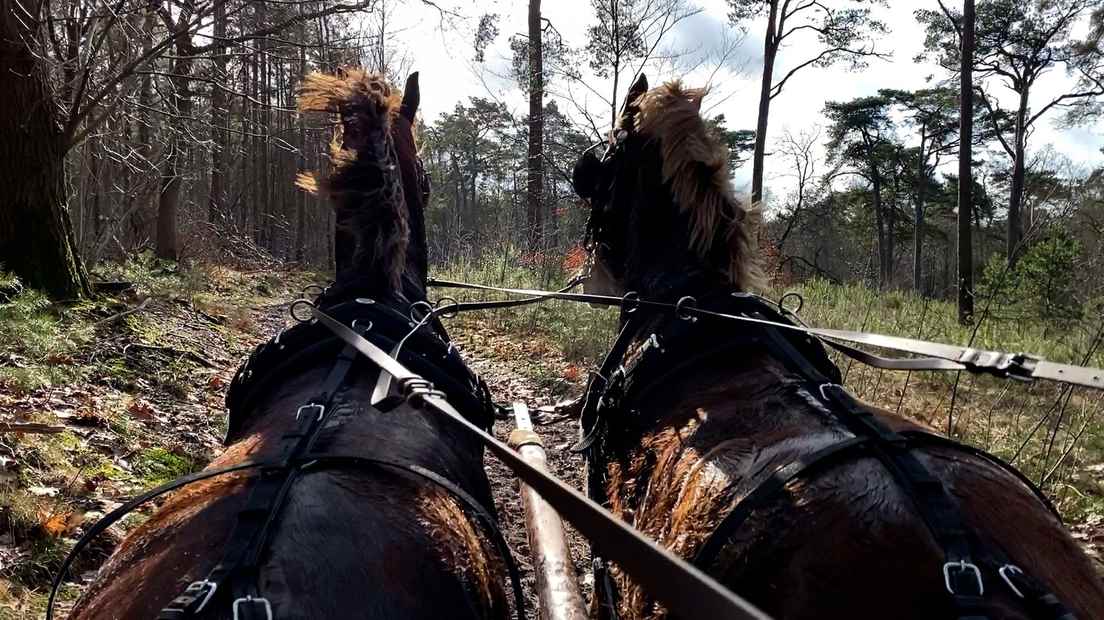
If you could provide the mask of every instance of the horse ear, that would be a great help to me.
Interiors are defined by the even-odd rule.
[[[625,103],[626,108],[631,105],[642,95],[648,90],[648,81],[645,74],[641,73],[637,79],[630,88],[626,96]]]
[[[400,109],[400,113],[413,124],[420,101],[419,72],[413,72],[409,76],[406,82]]]

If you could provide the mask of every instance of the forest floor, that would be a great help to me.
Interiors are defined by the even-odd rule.
[[[99,517],[142,490],[202,468],[220,449],[225,426],[224,395],[235,369],[256,344],[268,338],[288,322],[287,307],[305,286],[321,281],[320,275],[269,265],[241,268],[201,265],[184,270],[145,257],[97,274],[103,280],[130,282],[132,287],[81,305],[52,305],[32,291],[0,297],[0,620],[41,619],[52,575],[77,536]],[[522,401],[529,405],[547,449],[551,471],[581,489],[583,460],[569,450],[576,439],[575,421],[558,416],[550,405],[581,392],[586,370],[609,344],[613,314],[578,306],[543,305],[536,308],[457,317],[447,325],[470,365],[485,378],[499,403]],[[1104,528],[1098,488],[1104,459],[1081,453],[1073,476],[1076,501],[1066,510],[1075,534],[1097,558],[1104,547]],[[913,377],[912,385],[855,370],[847,383],[861,395],[891,408],[895,402],[918,417],[943,405],[928,389],[938,387],[932,378]],[[496,460],[488,456],[488,467],[504,532],[522,566],[531,603],[533,580],[516,479]],[[81,557],[62,593],[62,601],[72,601],[125,532],[149,517],[148,507],[123,520]],[[994,417],[983,396],[987,387],[974,384],[961,398],[958,415],[974,420]],[[586,542],[571,531],[572,552],[585,590],[591,589]],[[513,421],[498,422],[495,433],[505,440]],[[481,275],[467,272],[446,275],[479,279]]]

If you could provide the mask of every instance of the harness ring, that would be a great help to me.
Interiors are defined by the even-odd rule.
[[[313,311],[305,317],[302,317],[297,314],[297,308],[304,306],[310,309],[316,308],[315,307],[314,303],[306,299],[300,299],[293,301],[289,308],[289,313],[292,318],[299,323],[306,323],[314,320]]]
[[[629,291],[622,298],[621,305],[622,309],[626,314],[634,312],[640,308],[640,294],[635,291]]]
[[[682,320],[695,321],[698,319],[691,314],[691,310],[697,310],[697,300],[692,296],[684,296],[677,301],[675,305],[675,313],[678,318]]]
[[[420,323],[423,321],[435,311],[433,307],[429,302],[422,300],[411,303],[408,314],[410,319],[415,323]],[[420,316],[415,314],[415,310],[425,307],[425,313]]]
[[[459,303],[455,298],[447,296],[443,296],[436,301],[434,313],[436,311],[441,318],[450,319],[456,317],[459,313]],[[446,309],[451,308],[451,310]]]
[[[798,291],[791,291],[782,295],[779,299],[777,303],[779,310],[785,313],[796,314],[800,313],[802,311],[804,303],[804,298]],[[799,301],[796,309],[791,310],[785,307],[786,299],[793,297]]]

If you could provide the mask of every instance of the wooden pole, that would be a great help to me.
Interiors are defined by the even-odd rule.
[[[536,588],[542,620],[586,620],[587,616],[578,585],[562,520],[552,507],[536,492],[521,482],[519,488],[526,516],[526,528],[536,576]],[[513,403],[517,428],[510,434],[509,443],[526,462],[540,469],[546,469],[546,454],[539,436],[534,432],[527,408],[523,403]]]

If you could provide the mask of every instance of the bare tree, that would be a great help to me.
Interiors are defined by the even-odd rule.
[[[787,82],[800,71],[810,66],[823,67],[843,61],[849,62],[852,68],[863,68],[870,58],[886,58],[886,54],[876,51],[874,38],[887,32],[884,23],[870,16],[870,9],[863,5],[885,4],[880,0],[856,0],[832,2],[813,0],[728,0],[731,22],[738,25],[758,16],[766,15],[766,28],[755,147],[753,153],[752,202],[757,203],[763,200],[765,152],[771,102],[781,94]],[[785,45],[803,38],[807,44],[801,47],[807,55],[778,79],[774,75],[779,52]],[[808,38],[815,34],[815,43],[809,44]]]
[[[701,11],[684,0],[591,0],[597,20],[587,29],[588,39],[585,49],[590,67],[598,76],[609,80],[609,95],[590,89],[608,105],[611,128],[616,123],[622,82],[627,72],[630,79],[641,72],[646,64],[656,55],[666,37],[679,23]],[[664,55],[669,57],[685,53],[679,50],[665,50]]]

